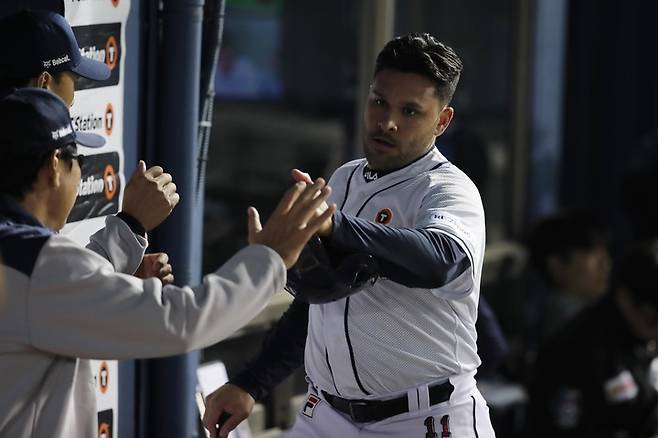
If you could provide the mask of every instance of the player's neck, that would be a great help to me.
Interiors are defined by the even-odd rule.
[[[363,170],[363,176],[366,182],[374,181],[388,174],[395,172],[412,165],[420,160],[429,154],[435,147],[430,148],[424,153],[418,157],[413,160],[398,167],[387,169],[377,169],[370,166],[367,162]]]

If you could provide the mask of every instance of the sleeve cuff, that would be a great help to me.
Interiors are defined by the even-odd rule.
[[[144,237],[146,237],[146,231],[142,224],[139,221],[129,214],[122,211],[116,214],[116,216],[129,226],[130,229],[137,235]]]
[[[247,370],[246,370],[236,375],[234,379],[230,379],[228,383],[239,387],[247,392],[257,401],[262,400],[266,396],[269,391],[269,389],[263,387],[263,385],[259,384]]]

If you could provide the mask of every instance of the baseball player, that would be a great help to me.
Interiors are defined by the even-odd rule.
[[[133,254],[132,260],[140,260],[145,248],[145,239],[119,220],[110,239],[102,232],[91,239],[110,257],[104,258],[57,233],[64,225],[76,198],[80,179],[80,159],[76,146],[99,147],[105,142],[101,136],[75,132],[66,104],[59,97],[43,89],[23,88],[0,99],[0,261],[0,409],[0,436],[20,438],[48,436],[58,438],[98,436],[93,376],[88,359],[134,359],[179,354],[216,343],[255,316],[285,283],[286,269],[294,264],[305,243],[335,210],[334,205],[315,218],[317,207],[331,194],[321,178],[312,184],[298,183],[285,195],[263,228],[254,208],[249,209],[249,244],[215,272],[204,277],[202,284],[195,287],[166,285],[154,278],[144,280],[117,272],[109,260],[126,252]],[[143,199],[145,207],[158,208],[151,199]],[[126,248],[117,249],[117,241]]]
[[[327,304],[311,305],[295,300],[266,342],[259,356],[249,363],[245,370],[208,397],[204,426],[223,437],[249,414],[256,400],[304,362],[309,383],[308,395],[289,436],[294,438],[409,437],[494,437],[487,406],[473,379],[480,362],[477,352],[475,324],[485,243],[485,223],[481,200],[475,185],[433,146],[452,120],[454,109],[449,105],[463,66],[455,51],[428,34],[415,34],[392,39],[378,55],[364,115],[366,159],[351,161],[335,171],[329,183],[333,190],[330,200],[340,208],[318,231],[329,253],[369,253],[379,261],[381,278],[357,293]],[[293,178],[306,181],[307,176],[295,169]]]
[[[69,107],[73,105],[76,79],[80,77],[95,81],[102,81],[108,79],[111,72],[105,63],[84,57],[80,53],[80,49],[71,27],[64,17],[54,12],[34,10],[23,10],[0,20],[0,40],[13,42],[5,47],[6,51],[5,56],[0,57],[0,94],[9,92],[14,88],[33,87],[46,89],[58,95]],[[168,208],[168,202],[164,189],[169,184],[174,187],[171,176],[158,166],[154,166],[147,169],[145,163],[140,160],[138,167],[125,188],[121,211],[116,217],[138,228],[142,234],[153,229],[152,222],[158,222],[159,213],[156,209],[145,210],[142,200],[149,197],[159,199],[161,207]],[[168,262],[168,255],[164,253],[145,254],[136,270],[133,265],[129,271],[140,278],[157,277],[166,284],[172,283],[174,279],[171,266]],[[129,260],[128,253],[122,257],[117,257],[112,261],[117,267],[120,260]],[[114,222],[115,216],[110,216],[107,221]],[[92,244],[89,248],[95,250],[99,248]],[[118,272],[128,272],[121,267]],[[100,252],[103,257],[107,254]]]

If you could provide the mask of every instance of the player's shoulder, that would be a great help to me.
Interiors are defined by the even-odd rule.
[[[432,169],[422,173],[416,178],[418,183],[428,192],[437,192],[444,193],[448,192],[460,195],[473,197],[479,199],[480,197],[479,191],[471,179],[460,169],[454,164],[447,160],[445,160]]]

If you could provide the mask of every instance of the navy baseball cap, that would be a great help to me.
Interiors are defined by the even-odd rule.
[[[18,79],[35,77],[43,71],[58,73],[64,71],[71,71],[83,77],[93,80],[102,81],[108,79],[111,72],[105,63],[90,59],[81,55],[80,49],[71,27],[64,17],[53,12],[46,11],[24,10],[0,20],[0,41],[3,41],[3,52],[0,58],[0,76],[9,79]]]
[[[73,143],[92,148],[97,148],[105,145],[105,139],[97,134],[77,132],[73,127],[68,108],[61,98],[48,90],[36,88],[21,88],[12,91],[0,98],[0,150],[3,156],[20,157],[39,157],[50,151],[67,146]]]

